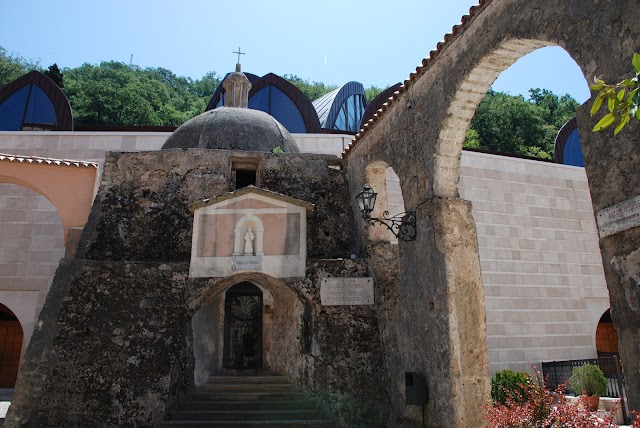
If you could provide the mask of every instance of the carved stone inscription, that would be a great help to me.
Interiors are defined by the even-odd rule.
[[[320,286],[320,290],[321,304],[326,306],[349,305],[374,305],[374,296],[373,281],[371,277],[365,278],[322,278]]]
[[[640,226],[640,195],[606,208],[599,210],[596,216],[599,234],[601,238],[629,229],[633,227]]]
[[[244,255],[246,256],[233,256],[233,265],[232,269],[235,271],[242,270],[253,270],[262,271],[262,257],[258,256]]]

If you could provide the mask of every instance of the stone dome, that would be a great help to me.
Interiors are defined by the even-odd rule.
[[[169,137],[161,149],[170,149],[179,148],[184,149],[195,148],[220,149],[265,152],[271,152],[277,147],[288,153],[299,152],[299,148],[291,135],[275,118],[264,112],[247,108],[225,107],[220,107],[201,114],[189,120],[176,129]]]

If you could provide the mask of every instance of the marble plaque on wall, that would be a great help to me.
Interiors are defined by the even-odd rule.
[[[374,305],[374,299],[373,279],[371,277],[357,278],[336,278],[322,278],[320,286],[320,290],[321,304],[327,306],[350,305]]]
[[[251,256],[245,255],[243,256],[233,256],[233,265],[232,269],[235,271],[244,270],[251,270],[262,271],[262,257],[258,256]]]
[[[609,236],[614,234],[640,225],[640,196],[636,196],[614,205],[603,209],[597,212],[596,217],[598,227],[598,231],[601,238]]]

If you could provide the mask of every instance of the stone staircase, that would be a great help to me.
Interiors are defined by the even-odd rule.
[[[254,375],[250,376],[227,375],[210,377],[207,384],[197,387],[195,391],[185,397],[170,413],[168,418],[160,426],[164,428],[243,427],[259,426],[276,428],[281,427],[320,427],[327,428],[335,426],[327,415],[318,406],[316,401],[301,393],[283,376],[271,375]]]

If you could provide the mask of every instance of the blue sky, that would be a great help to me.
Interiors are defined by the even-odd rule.
[[[351,80],[383,87],[404,80],[477,0],[408,0],[397,2],[388,0],[350,1],[325,0],[318,2],[295,0],[243,1],[187,0],[176,1],[154,0],[113,0],[106,2],[91,0],[31,0],[27,9],[17,0],[0,0],[0,47],[46,66],[55,62],[61,67],[74,67],[86,62],[94,64],[104,60],[115,60],[128,63],[133,53],[133,63],[142,67],[165,67],[179,75],[199,78],[210,70],[222,75],[234,68],[236,57],[232,52],[240,46],[245,54],[241,59],[243,70],[259,75],[270,72],[294,74],[306,79],[339,85]],[[528,88],[537,87],[549,89],[558,94],[569,93],[582,103],[589,97],[588,87],[578,67],[561,48],[553,47],[537,51],[523,58],[502,74],[493,86],[495,90],[527,95]]]

